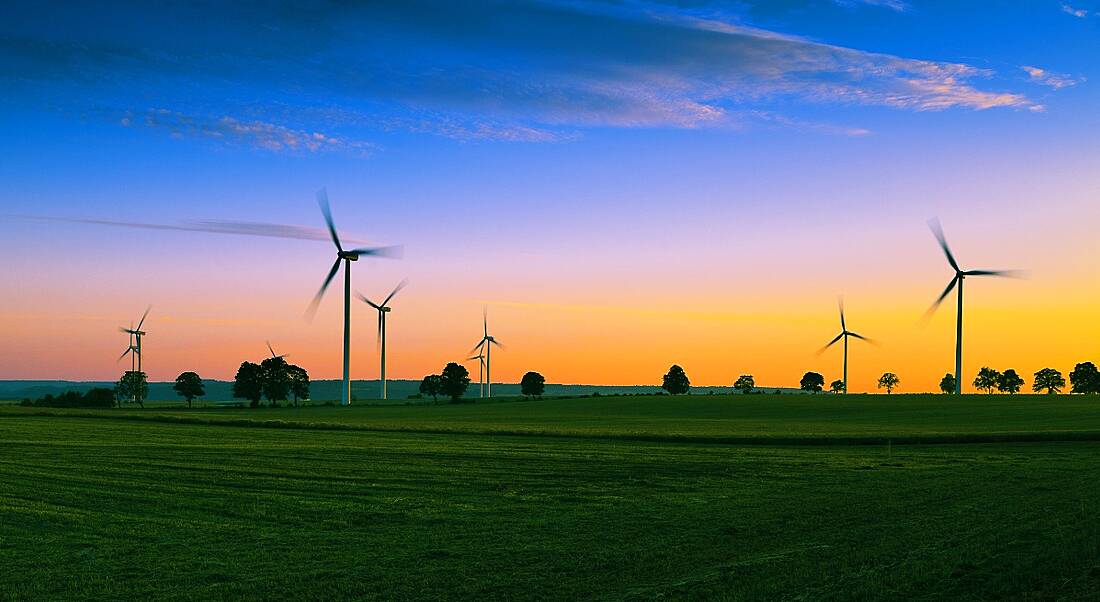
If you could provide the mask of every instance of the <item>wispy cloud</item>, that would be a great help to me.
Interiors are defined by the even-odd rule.
[[[1076,79],[1068,75],[1053,73],[1037,67],[1029,66],[1024,65],[1020,68],[1027,73],[1031,81],[1043,85],[1056,89],[1060,89],[1077,85],[1081,80]]]
[[[228,220],[198,220],[169,224],[146,223],[130,221],[89,218],[75,218],[31,215],[14,215],[15,218],[27,220],[61,222],[81,224],[157,230],[196,232],[319,241],[330,241],[330,235],[327,229],[303,226]],[[363,245],[366,241],[341,237],[342,242]]]
[[[910,9],[910,5],[906,2],[902,0],[832,0],[837,4],[844,6],[852,6],[858,4],[888,8],[895,11],[902,12],[906,11]]]
[[[1089,14],[1089,10],[1076,8],[1068,4],[1064,3],[1061,6],[1063,12],[1079,18],[1086,18]]]

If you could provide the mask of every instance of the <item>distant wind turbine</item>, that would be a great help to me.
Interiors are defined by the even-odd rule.
[[[485,384],[484,380],[485,362],[486,356],[480,352],[478,354],[467,358],[467,361],[477,359],[479,362],[479,385],[480,389],[479,396],[483,398],[485,397]]]
[[[135,328],[131,322],[131,328],[119,327],[120,332],[126,333],[130,335],[130,345],[117,361],[121,361],[127,354],[131,354],[132,366],[131,371],[141,372],[142,368],[142,337],[147,333],[141,330],[143,324],[151,309],[149,305]]]
[[[274,350],[270,342],[271,341],[266,341],[267,346],[272,357],[272,359],[285,359],[290,354],[285,354],[277,355]]]
[[[380,370],[381,399],[387,399],[386,360],[386,316],[391,310],[387,303],[403,288],[407,285],[407,279],[399,283],[387,297],[379,304],[373,302],[363,295],[359,293],[358,297],[373,308],[378,312],[378,328],[377,335],[380,348],[380,359],[381,363]]]
[[[483,310],[483,336],[479,343],[472,348],[471,353],[476,352],[480,354],[484,354],[485,372],[485,395],[491,399],[491,349],[493,345],[504,348],[493,336],[489,335],[487,327],[487,310]]]
[[[932,305],[926,313],[926,317],[930,317],[954,288],[958,285],[957,302],[957,312],[955,378],[955,394],[960,394],[962,386],[962,346],[963,324],[963,280],[969,276],[984,276],[1021,277],[1022,273],[1016,270],[962,270],[950,250],[938,219],[931,219],[929,225],[943,251],[950,266],[954,270],[955,274],[944,291]]]
[[[343,341],[343,380],[341,388],[341,404],[346,406],[351,404],[350,364],[351,278],[351,262],[356,261],[362,256],[392,257],[400,254],[400,247],[361,248],[349,250],[343,248],[332,218],[326,190],[322,188],[317,194],[317,200],[327,225],[331,237],[337,251],[337,257],[323,283],[307,310],[307,316],[312,317],[326,290],[344,262],[344,318]]]
[[[851,337],[875,344],[873,340],[851,331],[847,330],[846,326],[844,306],[842,296],[838,300],[841,329],[841,332],[827,344],[818,351],[818,356],[843,338],[844,351],[843,368],[843,373],[844,393],[848,394],[848,338]]]

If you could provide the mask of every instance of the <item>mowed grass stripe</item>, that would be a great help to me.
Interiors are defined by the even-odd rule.
[[[590,440],[243,428],[48,417],[0,419],[0,563],[0,590],[15,598],[183,598],[480,599],[949,599],[1095,597],[1100,541],[1096,520],[1100,446],[1091,443],[912,447],[748,447]]]

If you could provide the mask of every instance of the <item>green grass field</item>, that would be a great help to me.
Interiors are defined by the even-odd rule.
[[[464,405],[338,408],[83,410],[0,409],[0,599],[153,598],[164,599],[726,599],[858,600],[1097,599],[1100,589],[1100,400],[1094,397],[762,396],[575,399]]]

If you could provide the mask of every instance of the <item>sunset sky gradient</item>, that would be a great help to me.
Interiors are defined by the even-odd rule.
[[[964,368],[966,388],[982,364],[1030,375],[1046,365],[1068,373],[1077,361],[1100,361],[1100,98],[1094,84],[1100,48],[1100,1],[965,3],[906,0],[448,2],[415,0],[353,8],[324,3],[268,8],[181,4],[151,12],[143,3],[15,4],[0,26],[0,246],[5,268],[0,288],[0,379],[116,380],[127,339],[119,331],[151,304],[144,364],[152,380],[168,380],[189,369],[209,378],[230,379],[241,361],[263,359],[266,339],[317,378],[340,377],[341,291],[337,281],[311,324],[302,315],[334,258],[328,242],[20,219],[19,215],[172,224],[212,219],[323,227],[314,194],[327,186],[336,222],[346,237],[406,247],[402,260],[363,260],[353,267],[354,289],[379,298],[408,276],[389,319],[389,376],[416,379],[464,356],[479,339],[482,306],[488,306],[491,331],[507,348],[494,355],[494,381],[516,382],[530,369],[557,383],[650,384],[678,362],[696,385],[727,385],[744,372],[764,386],[794,386],[807,369],[840,378],[841,349],[814,354],[839,331],[835,297],[845,294],[850,328],[882,342],[880,347],[851,343],[851,389],[869,391],[884,370],[899,374],[902,392],[931,390],[953,366],[954,304],[946,303],[927,325],[919,319],[952,275],[925,222],[937,215],[963,267],[1028,269],[1029,280],[968,279]],[[353,311],[353,378],[378,378],[374,311],[357,301]]]

